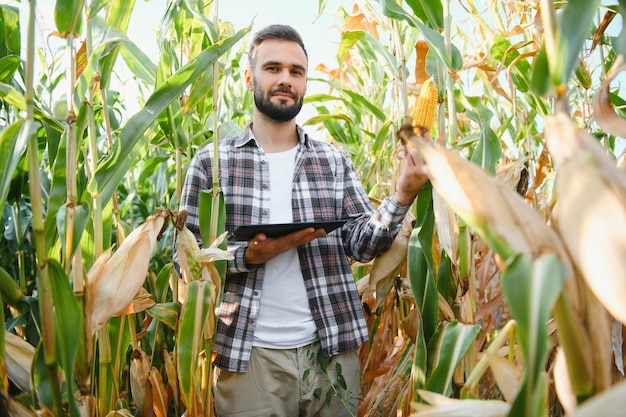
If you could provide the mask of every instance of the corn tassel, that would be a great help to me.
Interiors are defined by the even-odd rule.
[[[420,132],[420,128],[430,132],[434,121],[438,102],[438,91],[433,82],[432,78],[429,78],[422,86],[415,105],[412,121],[412,125],[417,132]]]

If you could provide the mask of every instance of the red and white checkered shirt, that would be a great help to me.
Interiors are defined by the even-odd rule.
[[[389,249],[409,208],[398,206],[387,197],[375,211],[355,171],[353,164],[347,155],[329,143],[313,140],[298,126],[299,141],[293,178],[292,207],[294,222],[322,221],[341,219],[348,220],[343,227],[297,248],[310,307],[324,354],[328,357],[355,349],[367,339],[368,333],[361,302],[352,273],[349,258],[362,262],[368,262]],[[235,372],[245,372],[248,366],[262,291],[265,270],[263,264],[249,270],[244,261],[244,249],[248,242],[229,242],[228,251],[235,256],[228,264],[224,291],[220,307],[215,346],[217,353],[215,364],[221,368]],[[240,225],[269,223],[269,168],[263,150],[258,147],[249,126],[239,137],[222,140],[219,145],[219,185],[224,195],[226,210],[226,230],[231,233]],[[198,216],[199,192],[212,188],[213,144],[198,149],[189,166],[184,185],[180,209],[188,212],[187,225],[201,243]]]

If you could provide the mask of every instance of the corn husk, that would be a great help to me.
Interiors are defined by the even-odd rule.
[[[512,403],[516,396],[519,389],[523,371],[513,362],[494,352],[486,351],[485,353],[488,362],[500,391],[507,402]]]
[[[626,408],[626,382],[621,382],[610,389],[593,397],[581,405],[576,411],[569,415],[569,417],[622,417]]]
[[[404,219],[400,231],[394,240],[389,250],[374,260],[372,264],[372,268],[369,277],[369,287],[366,294],[370,295],[376,293],[377,295],[377,301],[375,308],[379,307],[381,302],[393,287],[393,282],[403,264],[406,263],[408,247],[415,217],[412,212],[408,212]]]
[[[553,376],[556,394],[563,408],[568,415],[572,413],[577,408],[577,399],[572,387],[569,372],[566,361],[565,354],[562,347],[557,347],[554,364]]]
[[[576,127],[567,115],[559,114],[548,119],[545,132],[547,145],[558,169],[557,186],[559,197],[555,213],[560,233],[574,262],[580,271],[586,283],[608,311],[618,320],[626,325],[626,249],[626,177],[603,151],[594,138]]]
[[[88,274],[85,292],[86,296],[86,322],[88,334],[92,336],[113,316],[129,304],[142,286],[148,273],[149,263],[155,249],[157,238],[161,232],[169,213],[165,211],[149,217],[144,224],[133,230],[114,253],[110,249],[104,252],[95,262]]]
[[[510,405],[504,401],[494,400],[462,400],[449,398],[440,394],[423,390],[418,390],[419,396],[430,404],[412,403],[413,408],[418,412],[410,414],[410,417],[443,417],[447,416],[464,417],[503,417],[507,416],[510,409]]]
[[[30,380],[31,374],[30,370],[36,348],[20,337],[10,332],[5,332],[5,347],[6,359],[5,357],[7,375],[10,380],[22,391],[27,393],[31,392]]]
[[[137,409],[143,412],[148,408],[151,409],[151,404],[146,403],[150,402],[151,394],[151,388],[149,384],[150,370],[150,361],[144,351],[140,348],[136,348],[131,354],[130,362],[130,384],[133,401],[136,403]]]
[[[152,398],[152,409],[155,417],[167,417],[168,399],[167,391],[163,383],[163,379],[161,374],[157,368],[153,366],[151,369],[149,376]]]
[[[593,108],[593,117],[602,129],[609,133],[619,137],[626,137],[626,120],[616,113],[611,103],[609,95],[609,90],[611,82],[626,68],[626,63],[623,55],[619,54],[616,58],[611,70],[600,86],[594,97],[592,104]]]
[[[220,299],[221,283],[221,277],[213,262],[233,259],[233,255],[219,247],[226,237],[227,233],[221,235],[207,248],[200,249],[199,245],[194,234],[186,227],[178,231],[177,246],[178,261],[180,266],[181,279],[179,282],[179,300],[182,304],[186,299],[187,285],[194,280],[211,281],[216,289],[213,297],[215,302]]]
[[[524,199],[516,192],[477,165],[442,147],[437,147],[431,142],[418,138],[410,127],[403,127],[399,133],[401,138],[417,147],[426,165],[425,169],[433,187],[453,210],[488,243],[490,247],[504,259],[513,254],[522,253],[537,256],[547,253],[555,253],[566,267],[570,277],[573,272],[566,250],[557,233],[547,225],[543,219],[527,205]],[[578,295],[572,299],[578,300]]]
[[[5,398],[7,409],[2,411],[6,412],[6,416],[17,417],[51,417],[52,413],[46,410],[43,410],[37,413],[18,401],[17,401],[1,392],[0,391],[0,396],[5,396]]]

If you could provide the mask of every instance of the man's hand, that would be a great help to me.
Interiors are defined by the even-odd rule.
[[[397,156],[403,163],[403,169],[397,183],[397,190],[393,198],[394,202],[399,205],[404,206],[411,204],[423,186],[429,180],[424,170],[424,164],[417,148],[411,144],[407,144],[398,148]]]
[[[277,238],[268,238],[264,233],[260,233],[254,236],[249,242],[245,252],[245,261],[247,265],[255,265],[262,264],[275,257],[291,249],[309,242],[326,234],[323,228],[316,229],[311,227]]]

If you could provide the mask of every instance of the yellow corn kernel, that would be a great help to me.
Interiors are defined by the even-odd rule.
[[[432,78],[425,81],[417,98],[413,113],[412,124],[415,129],[422,128],[430,132],[433,124],[438,103],[438,92],[436,87],[434,86]]]

